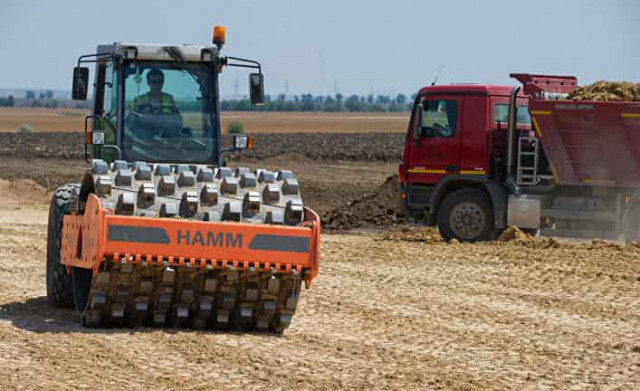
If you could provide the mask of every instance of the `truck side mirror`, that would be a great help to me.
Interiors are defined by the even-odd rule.
[[[88,92],[89,70],[87,67],[75,67],[73,74],[72,97],[73,100],[86,100]]]
[[[250,97],[252,105],[264,105],[264,82],[262,73],[249,73]]]

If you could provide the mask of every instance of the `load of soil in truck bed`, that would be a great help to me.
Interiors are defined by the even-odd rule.
[[[598,81],[590,85],[578,87],[569,94],[569,99],[577,101],[582,101],[586,100],[595,101],[640,101],[640,83],[619,82]]]

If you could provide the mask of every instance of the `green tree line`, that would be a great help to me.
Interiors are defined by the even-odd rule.
[[[248,99],[234,100],[221,100],[221,109],[228,111],[289,111],[312,112],[324,111],[325,112],[402,112],[410,110],[414,96],[410,98],[403,94],[399,94],[394,97],[383,95],[374,96],[372,95],[365,96],[353,95],[346,97],[338,93],[338,94],[325,96],[309,94],[296,95],[288,99],[284,94],[280,94],[274,99],[269,95],[265,95],[265,102],[264,106],[252,106]]]
[[[7,96],[9,97],[0,97],[0,107],[12,107],[15,105],[15,101],[13,96],[11,95]]]
[[[54,94],[52,90],[47,90],[36,93],[36,91],[31,90],[27,90],[25,95],[26,103],[23,99],[19,106],[26,106],[36,108],[57,108],[60,106],[60,102],[56,99],[54,99]],[[0,97],[0,107],[13,107],[17,105],[16,100],[12,94],[7,97]]]

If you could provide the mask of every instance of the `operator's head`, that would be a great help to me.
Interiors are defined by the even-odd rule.
[[[164,80],[164,75],[162,71],[156,68],[152,68],[147,74],[147,82],[152,93],[157,93],[161,92],[163,86]]]

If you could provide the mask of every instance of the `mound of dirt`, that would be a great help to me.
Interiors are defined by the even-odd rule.
[[[625,249],[625,246],[621,244],[608,241],[604,240],[600,238],[596,238],[592,240],[591,244],[586,246],[587,248],[592,250],[595,249],[609,249],[621,251]],[[630,249],[636,246],[632,241],[629,245]]]
[[[569,99],[577,101],[591,100],[592,101],[640,101],[640,83],[618,82],[597,81],[593,84],[576,88],[569,95]]]
[[[49,201],[50,197],[49,191],[34,182],[30,180],[23,180],[11,181],[0,179],[0,194],[2,194],[3,202],[11,202],[21,204],[45,204]]]
[[[401,221],[396,215],[397,206],[396,193],[398,186],[397,174],[388,178],[385,182],[373,192],[351,202],[345,206],[334,209],[329,211],[322,216],[323,228],[331,230],[345,230],[369,226],[390,226]]]
[[[505,229],[499,237],[497,241],[508,242],[514,241],[517,242],[534,242],[536,241],[535,237],[524,232],[516,226],[512,226]]]

